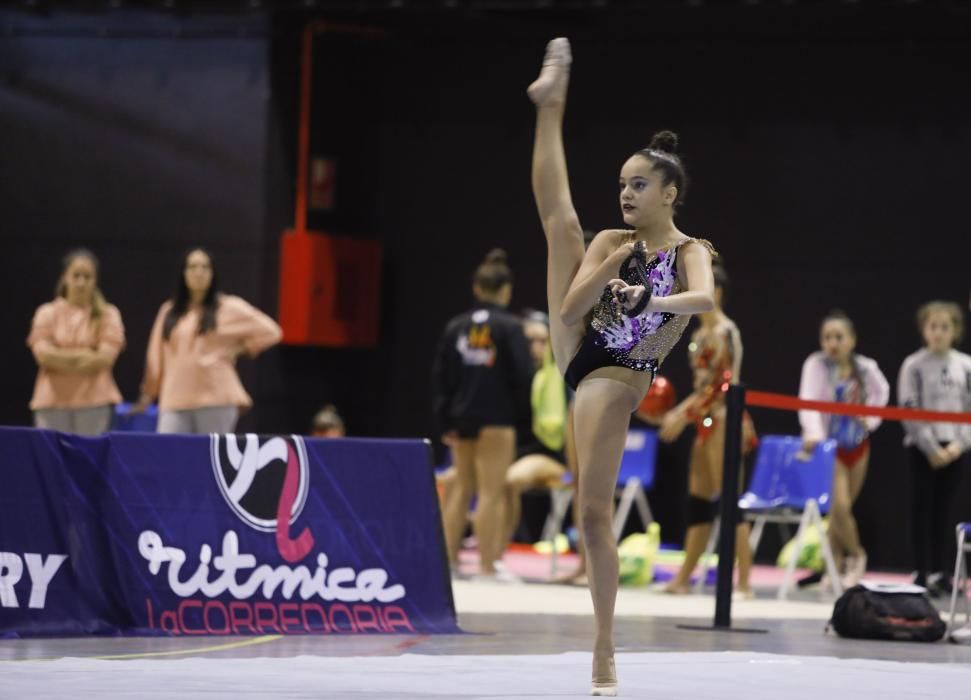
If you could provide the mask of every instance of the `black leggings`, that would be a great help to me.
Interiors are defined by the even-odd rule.
[[[963,487],[967,472],[971,466],[971,452],[966,452],[959,458],[945,467],[933,469],[924,453],[916,447],[909,447],[908,451],[912,480],[912,532],[914,563],[918,583],[926,585],[927,574],[942,572],[950,576],[953,570],[956,553],[955,527],[964,514],[960,499],[964,491]]]

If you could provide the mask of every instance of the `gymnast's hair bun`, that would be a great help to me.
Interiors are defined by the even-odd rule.
[[[663,130],[655,133],[650,142],[649,149],[657,151],[676,155],[679,143],[677,134],[668,130]]]
[[[503,249],[494,248],[486,255],[483,262],[479,265],[473,277],[473,283],[483,291],[492,294],[498,292],[504,285],[513,283],[513,275],[508,263],[507,253]]]
[[[500,264],[504,265],[508,264],[508,257],[506,252],[503,249],[497,248],[490,251],[485,257],[484,264]]]

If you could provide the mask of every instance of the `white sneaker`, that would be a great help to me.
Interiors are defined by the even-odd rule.
[[[966,625],[953,631],[950,636],[950,641],[960,644],[971,644],[971,624],[966,624]]]
[[[493,564],[495,571],[494,580],[499,583],[523,583],[522,579],[508,570],[503,561],[497,561]]]

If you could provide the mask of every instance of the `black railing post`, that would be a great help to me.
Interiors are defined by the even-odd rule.
[[[725,448],[720,510],[720,528],[718,548],[718,562],[716,588],[715,628],[731,628],[731,609],[733,586],[733,574],[735,555],[735,543],[738,519],[738,503],[739,481],[742,447],[741,442],[742,424],[745,402],[745,388],[741,385],[731,385],[728,390],[726,400]]]

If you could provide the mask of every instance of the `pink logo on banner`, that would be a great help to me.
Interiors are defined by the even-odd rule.
[[[298,518],[305,504],[309,488],[309,470],[305,446],[301,438],[296,436],[261,438],[255,434],[237,435],[215,435],[211,435],[211,460],[216,481],[227,502],[240,519],[255,529],[265,532],[274,532],[278,551],[283,559],[289,563],[294,563],[306,557],[314,547],[314,538],[309,529],[305,527],[296,538],[290,538],[290,527]]]

